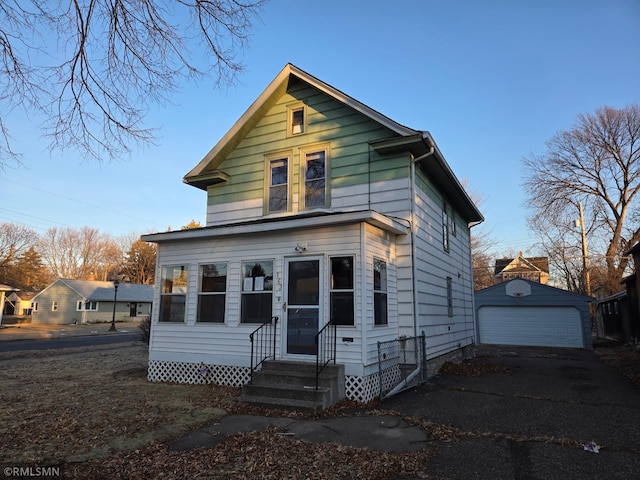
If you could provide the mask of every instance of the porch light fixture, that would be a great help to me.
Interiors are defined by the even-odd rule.
[[[116,305],[118,288],[120,283],[118,279],[117,279],[113,281],[114,289],[114,295],[113,312],[111,326],[109,330],[110,331],[116,331],[115,322]]]
[[[306,251],[307,251],[307,242],[301,243],[303,242],[298,242],[295,248],[294,248],[296,252],[300,253]]]

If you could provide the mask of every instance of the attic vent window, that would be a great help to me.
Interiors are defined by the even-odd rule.
[[[304,107],[299,107],[291,110],[291,134],[295,135],[304,133],[305,127],[304,116],[305,118],[304,111]]]

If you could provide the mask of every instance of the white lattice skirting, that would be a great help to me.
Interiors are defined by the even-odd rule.
[[[167,382],[191,384],[213,384],[239,387],[249,382],[250,376],[250,367],[244,367],[161,361],[149,361],[148,380],[154,382]],[[356,376],[345,376],[345,389],[346,397],[355,401],[366,403],[380,396],[380,382],[378,373],[372,375],[360,377]],[[383,371],[383,388],[389,381],[389,373]]]

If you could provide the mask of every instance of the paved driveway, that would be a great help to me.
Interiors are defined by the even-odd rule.
[[[592,351],[579,350],[497,346],[479,348],[477,361],[511,368],[509,373],[487,373],[478,377],[440,375],[429,384],[403,393],[384,402],[383,406],[430,422],[452,425],[458,432],[451,441],[434,441],[432,461],[426,473],[442,479],[581,479],[640,479],[640,389],[615,370],[602,364]],[[588,452],[583,446],[591,442],[599,446],[599,453]]]

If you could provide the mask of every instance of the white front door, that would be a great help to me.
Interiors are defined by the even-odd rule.
[[[319,329],[320,321],[323,317],[322,304],[322,265],[321,258],[315,257],[298,257],[286,259],[285,300],[286,304],[285,313],[285,327],[286,347],[285,352],[286,356],[307,355],[316,355],[315,336]]]

